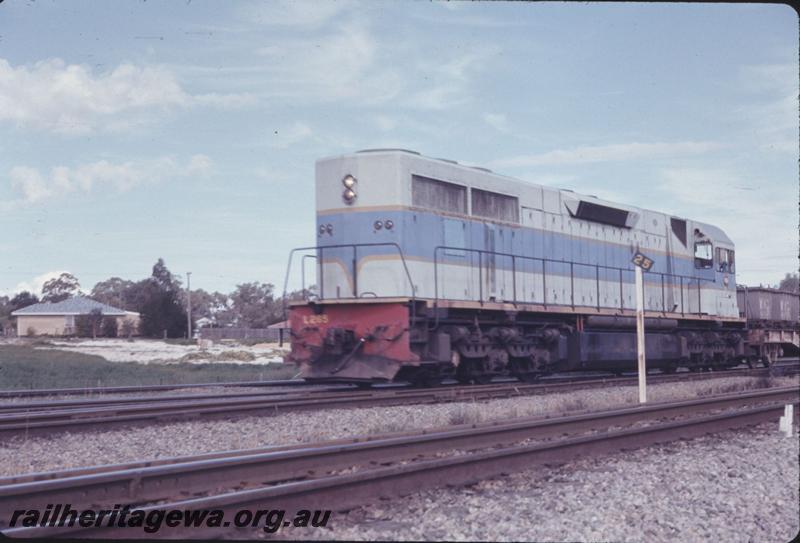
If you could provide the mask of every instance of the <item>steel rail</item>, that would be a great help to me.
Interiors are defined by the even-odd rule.
[[[91,387],[83,387],[56,389],[10,389],[0,390],[0,398],[49,396],[62,395],[81,395],[115,393],[130,393],[175,390],[189,388],[230,387],[269,387],[274,386],[279,387],[290,386],[317,386],[300,379],[288,379],[284,380],[258,381],[220,382],[209,383],[145,385],[133,386]]]
[[[86,408],[119,405],[129,405],[167,402],[213,400],[217,399],[250,398],[254,399],[277,396],[299,395],[299,391],[291,390],[271,390],[256,392],[246,392],[203,394],[162,395],[152,396],[129,396],[109,398],[96,398],[76,400],[56,400],[32,402],[20,402],[0,404],[0,414],[31,412],[70,408]],[[338,392],[352,392],[356,387],[345,385],[338,386],[321,386],[301,392],[310,394]]]
[[[204,400],[180,400],[124,405],[103,405],[85,408],[44,410],[0,414],[0,437],[18,435],[50,434],[60,431],[76,431],[97,430],[105,427],[182,420],[194,417],[241,416],[257,413],[274,414],[290,411],[341,408],[370,407],[480,400],[580,390],[590,388],[628,385],[636,382],[636,378],[613,378],[545,384],[510,383],[424,389],[391,388],[367,391],[316,393],[311,397],[287,394],[276,397],[225,398]],[[756,372],[762,375],[767,369],[692,374],[655,376],[651,381],[666,382],[694,379],[711,379],[729,373],[740,375]]]
[[[139,508],[145,511],[156,509],[227,509],[256,503],[260,509],[278,508],[293,512],[301,508],[325,508],[343,510],[375,499],[405,494],[436,486],[460,484],[545,463],[563,463],[575,457],[607,453],[623,448],[641,447],[660,442],[712,433],[771,420],[781,413],[785,403],[800,404],[800,394],[794,386],[779,389],[549,419],[527,420],[457,428],[344,445],[324,444],[277,452],[83,476],[0,487],[0,510],[5,516],[11,509],[42,508],[45,503],[70,502],[73,508],[99,503],[142,504],[179,495],[183,492],[216,491],[238,485],[240,480],[260,485],[276,483],[272,486],[249,489]],[[10,536],[38,536],[77,533],[75,528],[15,528],[3,532]],[[666,422],[658,419],[746,405],[765,401],[770,404],[721,414]],[[344,475],[329,475],[331,471],[355,465],[377,465],[405,458],[417,458],[414,462],[387,467],[368,468]],[[441,453],[459,448],[475,452],[435,459],[420,459],[420,455]],[[611,427],[653,419],[652,425],[622,430],[606,431]],[[602,430],[592,435],[562,438],[564,432]],[[110,530],[101,528],[82,533],[86,536],[110,535]],[[525,440],[554,437],[560,438],[545,443],[519,444]],[[115,534],[135,535],[129,531]]]

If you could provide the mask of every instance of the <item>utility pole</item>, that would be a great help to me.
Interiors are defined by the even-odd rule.
[[[187,272],[187,339],[192,339],[192,332],[191,301],[191,297],[190,280],[191,272]]]

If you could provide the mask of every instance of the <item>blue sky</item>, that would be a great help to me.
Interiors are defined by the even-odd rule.
[[[281,285],[289,249],[314,243],[313,175],[316,158],[373,147],[401,147],[490,168],[500,173],[709,222],[722,227],[737,243],[739,282],[773,284],[798,266],[798,17],[785,5],[389,2],[33,1],[5,0],[0,13],[0,293],[39,287],[45,279],[66,269],[77,276],[85,290],[107,277],[143,278],[160,256],[177,275],[192,270],[192,287],[228,291],[238,283],[259,280]]]

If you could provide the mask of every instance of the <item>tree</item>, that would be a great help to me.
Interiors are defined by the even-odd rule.
[[[153,268],[151,276],[161,290],[171,292],[177,292],[181,290],[181,283],[167,268],[162,258],[159,258]]]
[[[797,273],[786,273],[785,277],[781,281],[778,288],[781,290],[783,290],[796,293],[800,293],[800,275]]]
[[[201,319],[207,319],[211,321],[211,326],[214,327],[226,326],[232,323],[234,319],[234,314],[232,310],[232,303],[228,295],[223,293],[217,292],[210,293],[202,289],[192,290],[191,296],[192,304],[192,316],[195,321]]]
[[[128,319],[124,319],[121,326],[119,328],[119,335],[123,337],[130,338],[136,332],[136,328],[133,322]]]
[[[110,316],[104,316],[102,319],[101,328],[103,337],[116,338],[118,334],[118,322],[116,317]]]
[[[8,328],[10,328],[10,315],[11,311],[10,300],[7,296],[0,296],[0,336]]]
[[[40,302],[37,296],[27,291],[22,291],[10,299],[9,305],[12,312]]]
[[[168,271],[163,259],[159,258],[153,269],[151,277],[134,285],[130,290],[137,311],[141,314],[140,333],[148,337],[162,337],[165,331],[168,337],[182,337],[186,335],[186,324],[187,316],[183,306],[180,290],[180,282]]]
[[[118,277],[112,277],[104,281],[98,282],[93,288],[90,294],[91,298],[105,304],[122,309],[128,310],[130,305],[129,298],[130,291],[135,284],[133,281],[122,279]]]
[[[64,272],[59,277],[51,279],[44,283],[42,290],[42,301],[52,303],[59,302],[80,294],[80,285],[77,278],[68,272]]]
[[[265,328],[269,325],[280,320],[282,316],[281,304],[274,299],[273,292],[273,284],[253,282],[239,284],[230,297],[233,303],[233,310],[236,316],[236,324],[242,326],[253,328]]]
[[[83,315],[78,315],[75,320],[76,332],[79,337],[89,337],[96,338],[100,329],[101,323],[103,319],[102,309],[96,308],[91,310],[89,314]]]

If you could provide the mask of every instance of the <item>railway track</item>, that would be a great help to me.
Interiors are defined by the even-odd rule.
[[[295,446],[229,452],[28,475],[0,479],[0,528],[11,537],[51,537],[60,535],[90,537],[112,536],[141,537],[141,532],[108,528],[20,527],[4,530],[14,509],[43,509],[47,503],[70,503],[73,510],[101,506],[109,509],[115,504],[128,505],[146,512],[159,509],[219,509],[231,512],[249,507],[261,509],[284,509],[289,513],[310,508],[345,510],[381,498],[390,498],[438,486],[461,484],[539,465],[560,464],[581,456],[593,456],[777,420],[787,403],[800,405],[800,393],[795,386],[758,391],[546,419],[530,418],[372,437],[366,440],[350,439]],[[208,538],[210,532],[177,528],[159,535],[200,535]]]
[[[516,382],[471,386],[448,386],[425,389],[391,387],[372,390],[360,390],[352,388],[315,389],[304,393],[278,393],[199,395],[191,397],[171,396],[77,400],[65,400],[53,402],[15,403],[0,405],[0,437],[5,438],[17,435],[49,435],[63,431],[75,432],[190,419],[200,417],[227,417],[260,414],[274,414],[291,411],[386,406],[464,401],[474,401],[614,386],[636,385],[636,377],[594,379],[570,379],[532,384]],[[660,374],[647,377],[652,384],[689,380],[701,380],[733,376],[762,376],[777,371],[773,368],[689,374]],[[779,369],[784,373],[798,372],[798,366],[787,366]]]
[[[284,380],[224,382],[184,384],[126,386],[104,387],[87,387],[52,389],[14,389],[0,390],[0,398],[27,398],[49,396],[90,395],[125,393],[141,393],[166,391],[195,388],[228,387],[280,387],[311,386],[307,382],[301,379],[288,379]]]
[[[104,394],[117,394],[158,392],[197,388],[234,387],[280,387],[325,386],[307,382],[302,379],[288,379],[284,380],[226,382],[183,384],[100,387],[87,387],[52,389],[12,389],[0,390],[0,399],[9,398],[30,398],[52,396],[100,396]],[[779,360],[775,367],[786,363],[797,364],[797,358]]]

